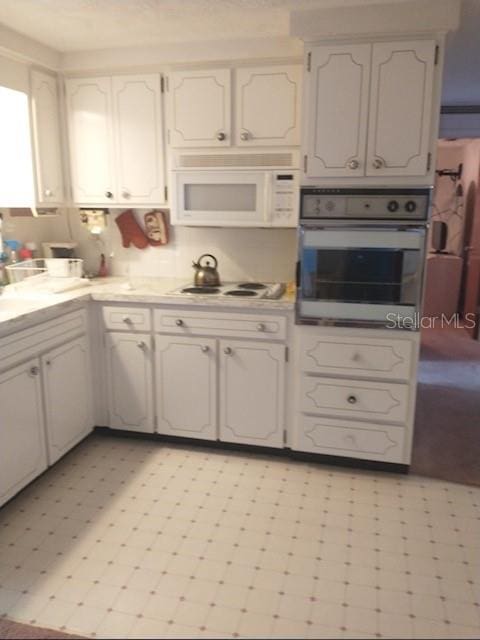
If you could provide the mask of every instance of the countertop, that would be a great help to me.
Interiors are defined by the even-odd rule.
[[[289,289],[279,300],[257,299],[235,299],[224,297],[212,297],[207,295],[171,294],[170,292],[192,283],[184,279],[166,278],[137,278],[128,280],[120,277],[109,277],[87,281],[85,286],[61,293],[44,293],[33,290],[19,292],[14,285],[9,285],[0,297],[0,329],[1,333],[22,327],[25,323],[40,322],[55,310],[72,309],[90,300],[101,302],[115,302],[172,305],[189,305],[241,310],[255,309],[289,311],[294,309],[295,293]]]

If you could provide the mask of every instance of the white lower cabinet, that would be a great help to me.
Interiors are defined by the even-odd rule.
[[[216,340],[210,338],[171,336],[158,335],[156,339],[156,395],[157,429],[158,433],[211,440],[215,440],[217,436],[217,370],[216,361],[217,355]]]
[[[105,335],[107,383],[108,381],[108,400],[109,426],[115,428],[150,433],[154,432],[153,389],[153,377],[152,339],[150,335],[145,333],[113,332]]]
[[[274,447],[284,447],[285,346],[263,342],[235,341],[220,340],[220,431],[219,436],[222,441]]]
[[[90,362],[87,336],[83,336],[49,352],[41,358],[44,387],[49,461],[51,465],[88,434],[92,427],[93,420],[92,415],[90,380]]]
[[[344,457],[403,464],[409,464],[410,460],[413,428],[419,336],[410,332],[394,332],[383,330],[295,326],[295,367],[298,373],[295,379],[294,424],[291,443],[294,450]]]
[[[0,506],[47,468],[47,460],[45,440],[40,371],[40,361],[35,358],[0,374],[0,397],[1,417],[0,440]]]

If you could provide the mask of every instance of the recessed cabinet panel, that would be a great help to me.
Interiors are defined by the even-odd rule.
[[[158,74],[113,77],[113,106],[116,132],[118,200],[126,203],[130,202],[141,203],[162,202],[164,197],[162,121],[160,78]]]
[[[236,144],[240,146],[273,145],[299,145],[300,121],[301,66],[290,65],[252,68],[239,68],[236,72]]]
[[[229,69],[209,69],[200,71],[181,71],[173,72],[169,77],[170,116],[169,143],[175,147],[218,147],[231,145],[231,73]]]
[[[32,113],[37,185],[37,201],[41,204],[61,204],[64,199],[60,125],[57,78],[33,69],[31,76]]]
[[[0,505],[5,502],[47,468],[40,372],[40,363],[38,359],[34,359],[0,374],[0,396],[1,418],[0,441]]]
[[[90,432],[93,426],[90,383],[91,379],[89,351],[87,338],[84,336],[51,351],[42,358],[42,370],[44,378],[47,424],[47,439],[49,458],[49,464],[53,463]]]
[[[314,417],[298,415],[298,430],[292,447],[296,450],[338,456],[370,460],[379,460],[394,463],[406,463],[404,456],[404,447],[405,433],[403,428],[397,426],[379,425],[373,425],[348,421],[338,421],[320,417]]]
[[[153,355],[150,334],[130,333],[110,333],[105,336],[106,342],[106,363],[108,388],[109,426],[115,428],[143,432],[154,432],[152,392],[152,361]]]
[[[407,419],[409,392],[409,387],[405,384],[376,382],[302,376],[300,390],[300,400],[301,410],[308,413],[351,419],[363,419],[381,422],[404,424]]]
[[[275,447],[283,447],[285,375],[285,346],[266,343],[240,342],[220,340],[220,440],[224,441]]]
[[[217,438],[216,420],[217,408],[217,383],[216,340],[196,337],[188,338],[173,336],[156,336],[156,371],[157,381],[156,396],[159,433],[195,438],[213,440]]]
[[[427,173],[427,155],[429,150],[433,76],[435,52],[435,42],[431,40],[388,43],[377,43],[373,45],[372,66],[372,82],[369,123],[369,135],[367,157],[367,176],[385,175],[423,175]]]
[[[368,44],[353,45],[321,46],[313,48],[311,55],[311,70],[307,74],[310,85],[308,104],[308,133],[306,139],[308,158],[307,176],[316,177],[364,175],[365,146],[367,123],[370,53],[372,47]]]
[[[111,99],[111,78],[96,78],[70,79],[66,80],[66,104],[68,116],[73,196],[74,201],[81,203],[92,203],[107,204],[112,202],[115,196],[114,170],[113,123]]]

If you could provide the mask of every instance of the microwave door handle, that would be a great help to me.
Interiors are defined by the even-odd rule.
[[[296,286],[298,290],[300,288],[301,278],[301,263],[299,259],[296,264]]]

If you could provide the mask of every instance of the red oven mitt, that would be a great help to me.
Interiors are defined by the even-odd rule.
[[[155,246],[164,245],[168,243],[168,228],[165,219],[164,211],[159,210],[152,210],[144,215],[146,234],[150,245]]]
[[[118,216],[115,221],[118,226],[121,233],[123,247],[128,248],[132,242],[137,249],[145,249],[148,245],[149,241],[143,230],[138,223],[132,210],[126,210]]]

